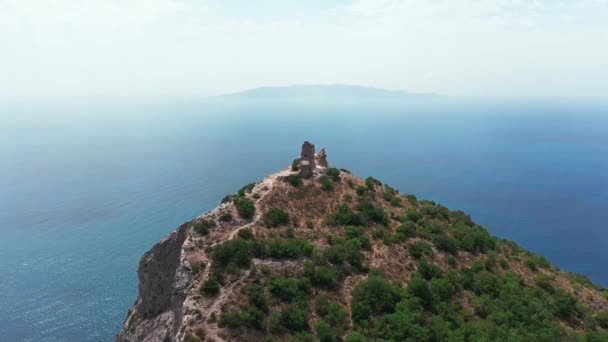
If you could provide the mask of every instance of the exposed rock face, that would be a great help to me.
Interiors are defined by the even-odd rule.
[[[302,149],[300,159],[300,173],[299,171],[300,176],[304,178],[311,178],[316,167],[315,160],[315,146],[306,140],[302,146]]]
[[[191,281],[191,273],[187,264],[182,258],[182,247],[185,241],[190,223],[185,223],[174,232],[158,243],[149,251],[145,253],[140,262],[138,270],[139,286],[139,294],[135,306],[125,321],[122,332],[117,336],[117,341],[156,341],[173,340],[179,328],[182,305],[186,295],[184,291]]]
[[[319,152],[319,153],[315,155],[316,164],[321,167],[328,167],[327,156],[324,148],[322,148]]]

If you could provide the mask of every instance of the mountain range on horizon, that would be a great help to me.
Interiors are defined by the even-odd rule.
[[[390,90],[376,87],[341,84],[313,84],[310,85],[270,86],[258,87],[234,93],[225,94],[217,97],[222,98],[252,100],[274,100],[278,99],[287,100],[353,100],[357,101],[366,100],[397,100],[438,98],[443,96],[433,93],[415,93],[402,90]]]

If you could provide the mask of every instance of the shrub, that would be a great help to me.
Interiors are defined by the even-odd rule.
[[[426,259],[422,257],[419,263],[418,270],[422,277],[427,280],[430,280],[437,277],[441,276],[441,270],[437,265],[431,264],[430,263],[426,261]]]
[[[416,297],[420,299],[423,304],[427,307],[431,306],[433,298],[432,297],[432,293],[428,285],[427,281],[422,278],[418,276],[413,276],[409,283],[408,282],[407,291]]]
[[[415,209],[411,208],[409,208],[407,212],[407,218],[410,220],[414,222],[416,222],[419,220],[419,216]]]
[[[367,201],[362,201],[358,204],[357,208],[361,215],[364,222],[367,223],[376,223],[384,225],[388,225],[389,221],[389,216],[387,212],[383,208],[374,206],[371,202]]]
[[[264,293],[264,289],[261,285],[257,284],[253,284],[248,287],[249,304],[264,312],[268,312],[268,305]]]
[[[415,242],[410,243],[408,248],[411,255],[415,258],[419,258],[423,256],[424,255],[429,255],[432,253],[432,249],[430,244],[424,241],[415,241]]]
[[[256,184],[255,182],[251,183],[250,183],[244,186],[240,189],[239,188],[238,195],[241,197],[245,196],[246,193],[251,193]]]
[[[233,195],[226,195],[222,198],[221,203],[224,204],[222,203],[227,203],[233,200]]]
[[[217,295],[220,291],[220,285],[218,281],[214,278],[210,278],[203,282],[203,283],[200,288],[201,293],[208,296],[212,296]]]
[[[310,280],[313,285],[332,289],[336,288],[339,282],[341,276],[341,272],[337,268],[333,267],[325,266],[317,266],[309,262],[305,262],[305,274]]]
[[[416,227],[414,223],[410,221],[409,221],[400,225],[396,228],[396,232],[397,234],[401,234],[404,238],[407,238],[415,236]]]
[[[239,239],[234,240],[229,240],[216,247],[213,253],[213,267],[217,269],[218,273],[231,264],[235,265],[242,268],[249,266],[251,261],[250,250],[250,246],[249,242]]]
[[[356,331],[352,331],[354,332],[350,332],[346,337],[345,341],[348,342],[367,342],[370,340],[360,333]]]
[[[399,288],[393,285],[383,277],[376,276],[372,276],[367,279],[360,282],[352,291],[352,317],[354,321],[359,323],[367,320],[371,315],[375,316],[394,311],[396,305],[401,298]]]
[[[255,208],[254,203],[250,200],[246,198],[238,198],[235,203],[236,208],[238,213],[241,218],[246,219],[252,219],[255,213]]]
[[[240,229],[238,232],[238,237],[245,240],[253,240],[254,238],[254,236],[252,230],[248,228],[243,228],[245,229]]]
[[[214,228],[217,224],[213,221],[209,220],[201,220],[193,225],[193,229],[199,234],[204,235],[208,235],[209,231],[210,228]]]
[[[287,301],[291,301],[297,297],[301,293],[299,283],[299,281],[292,278],[278,277],[276,278],[271,278],[269,282],[268,287],[269,291],[278,298]]]
[[[319,178],[319,182],[321,185],[321,189],[325,191],[331,191],[334,189],[334,185],[332,181],[328,176],[324,175]]]
[[[308,321],[308,314],[305,310],[301,309],[296,306],[290,306],[290,307],[281,312],[281,322],[285,328],[293,332],[298,332],[305,331],[309,330]]]
[[[200,342],[200,339],[197,337],[192,335],[192,334],[189,333],[184,336],[183,342]]]
[[[458,243],[455,239],[444,234],[440,234],[435,236],[434,236],[433,240],[438,249],[447,252],[451,254],[457,254],[458,250]]]
[[[346,204],[343,204],[338,207],[336,211],[328,216],[328,223],[332,224],[345,225],[353,225],[358,226],[363,224],[363,220],[360,215],[356,213]]]
[[[357,195],[362,196],[367,192],[367,188],[363,186],[357,186],[356,191]]]
[[[295,171],[299,171],[300,161],[298,159],[294,159],[296,160],[293,160],[291,166],[291,170],[295,172]]]
[[[337,337],[337,333],[332,327],[332,326],[323,320],[319,320],[315,325],[315,328],[317,336],[320,342],[332,342],[336,341]]]
[[[288,183],[295,187],[297,187],[301,185],[302,183],[302,178],[298,175],[288,175],[287,178]]]
[[[604,311],[597,314],[595,317],[596,320],[601,327],[605,329],[608,329],[608,311]]]
[[[367,177],[365,181],[367,188],[371,191],[375,191],[375,187],[378,186],[382,186],[382,182],[381,182],[373,177]]]
[[[201,338],[201,339],[205,337],[206,333],[205,333],[204,329],[199,327],[195,331],[195,335],[200,338]]]
[[[415,195],[411,194],[410,194],[406,196],[408,200],[412,206],[416,206],[418,203],[417,197]]]
[[[348,324],[348,314],[346,310],[339,304],[330,300],[325,297],[320,296],[315,299],[315,310],[319,317],[320,317],[327,322],[339,332],[343,332],[347,328]]]
[[[263,220],[264,224],[268,227],[277,227],[283,225],[289,224],[290,218],[288,214],[284,211],[282,209],[273,207],[268,210],[264,215]]]
[[[400,207],[402,204],[402,199],[400,197],[396,196],[394,197],[392,197],[389,201],[390,204],[395,207]]]
[[[273,238],[273,239],[269,241],[256,242],[253,247],[255,256],[261,258],[271,257],[272,258],[290,258],[295,259],[304,256],[311,256],[314,250],[314,245],[307,240],[298,238],[290,239]]]
[[[341,177],[340,176],[340,170],[336,168],[332,167],[331,167],[327,169],[326,174],[335,182],[336,182],[340,181]]]
[[[232,214],[229,212],[224,212],[219,216],[219,220],[225,222],[231,221],[233,218]]]

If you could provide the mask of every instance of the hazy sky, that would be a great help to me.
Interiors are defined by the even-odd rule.
[[[426,91],[450,95],[549,96],[608,96],[608,0],[547,1],[499,0],[484,1],[466,0],[363,0],[357,1],[335,0],[242,0],[0,0],[0,96],[27,95],[210,95],[267,85],[326,83],[358,84],[419,92]]]

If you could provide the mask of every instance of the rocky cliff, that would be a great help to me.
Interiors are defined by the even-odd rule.
[[[260,182],[246,185],[235,194],[226,196],[216,209],[180,226],[143,256],[138,269],[139,294],[116,341],[252,341],[297,340],[301,341],[436,340],[510,340],[608,340],[608,292],[581,276],[559,270],[542,257],[521,248],[513,242],[492,237],[463,212],[450,210],[431,201],[419,201],[414,195],[405,195],[373,178],[361,179],[344,170],[329,167],[324,149],[315,154],[315,146],[305,141],[300,155],[289,167],[267,177]]]

